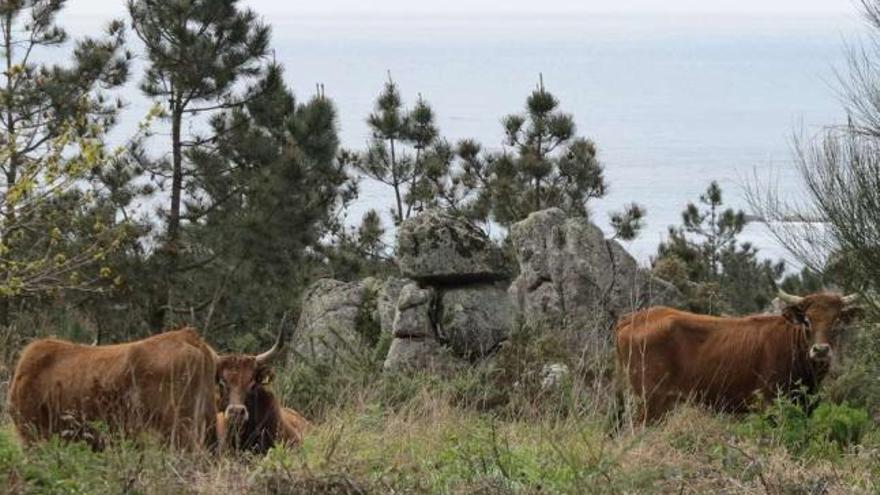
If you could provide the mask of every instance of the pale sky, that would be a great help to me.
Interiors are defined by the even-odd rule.
[[[487,13],[504,14],[543,14],[548,15],[578,12],[585,13],[607,13],[611,14],[656,13],[682,14],[689,13],[718,13],[795,15],[852,14],[857,10],[858,0],[503,0],[450,0],[436,1],[414,0],[322,0],[300,1],[268,0],[244,0],[243,2],[269,18],[287,18],[299,15],[345,15],[369,13],[380,15],[406,15]],[[123,12],[124,0],[68,0],[68,7],[77,11],[75,15],[109,14],[115,11]]]

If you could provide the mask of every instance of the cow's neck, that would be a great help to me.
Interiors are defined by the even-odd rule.
[[[258,387],[248,395],[245,404],[250,414],[240,433],[240,439],[242,443],[242,447],[259,453],[263,453],[272,447],[277,430],[278,414],[276,401],[273,393],[261,387]]]
[[[776,339],[772,344],[776,350],[776,362],[780,367],[779,378],[785,382],[778,384],[784,389],[789,390],[800,387],[805,387],[809,393],[814,393],[821,375],[809,358],[808,326],[804,325],[795,325],[786,321],[784,331],[774,332]],[[769,343],[773,339],[768,339]]]

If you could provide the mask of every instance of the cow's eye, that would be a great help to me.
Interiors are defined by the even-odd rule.
[[[221,390],[225,390],[227,387],[226,381],[221,378],[221,379],[218,380],[218,385]]]

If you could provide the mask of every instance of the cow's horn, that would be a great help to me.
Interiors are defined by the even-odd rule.
[[[859,298],[859,294],[857,293],[852,293],[854,294],[847,295],[842,297],[841,300],[842,302],[845,306],[849,306],[854,304],[858,302]]]
[[[803,301],[804,298],[802,297],[786,293],[786,292],[779,288],[778,293],[778,297],[783,301],[789,304],[798,304]]]
[[[288,315],[287,311],[283,316],[275,343],[269,350],[256,356],[256,362],[259,364],[265,363],[271,360],[284,346],[286,325]]]

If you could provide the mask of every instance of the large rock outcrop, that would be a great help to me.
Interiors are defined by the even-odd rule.
[[[390,275],[381,285],[378,290],[377,299],[377,318],[383,333],[392,333],[393,325],[401,290],[411,281]]]
[[[431,209],[402,223],[398,229],[396,254],[399,267],[403,276],[427,284],[462,284],[476,282],[502,280],[509,277],[510,271],[502,252],[480,228],[462,218],[437,209]]]
[[[435,291],[430,288],[423,289],[413,283],[404,287],[400,292],[393,327],[393,338],[411,338],[416,339],[427,338],[436,339],[435,325],[432,319],[433,306],[435,303]]]
[[[376,281],[371,278],[355,282],[346,282],[330,279],[320,279],[307,288],[304,296],[300,318],[293,339],[293,347],[297,353],[315,360],[332,360],[341,358],[340,354],[364,351],[368,344],[366,332],[369,325],[367,321],[375,311],[370,311],[371,298],[375,298]]]
[[[460,365],[478,360],[491,354],[509,336],[516,318],[516,307],[505,289],[510,271],[502,252],[482,230],[463,219],[439,210],[431,210],[404,222],[398,229],[397,261],[404,276],[415,281],[400,289],[393,326],[393,340],[385,365],[388,370]]]
[[[526,323],[534,327],[557,328],[567,327],[599,334],[606,332],[619,316],[645,306],[655,304],[678,305],[681,296],[671,284],[653,276],[646,270],[641,269],[633,257],[615,241],[606,239],[600,228],[581,218],[569,218],[559,209],[554,208],[536,212],[512,227],[510,235],[520,267],[520,274],[511,286],[510,292],[524,316]]]
[[[433,315],[435,311],[437,293],[431,288],[421,288],[413,282],[401,289],[393,327],[393,339],[383,367],[389,371],[402,371],[416,369],[445,369],[458,366],[460,361],[438,340]]]
[[[437,338],[452,348],[457,355],[470,359],[477,358],[490,354],[502,341],[506,340],[515,323],[516,309],[512,299],[504,289],[488,284],[482,284],[447,290],[443,291],[439,304],[437,318]]]
[[[393,340],[383,367],[387,371],[434,370],[449,370],[463,367],[463,362],[457,359],[445,348],[433,338],[399,338]]]

